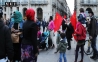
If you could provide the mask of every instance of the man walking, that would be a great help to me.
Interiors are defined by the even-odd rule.
[[[97,59],[98,57],[98,52],[96,47],[96,43],[97,33],[97,21],[95,17],[94,18],[94,14],[91,10],[91,12],[89,12],[89,15],[91,19],[88,30],[89,32],[89,37],[91,41],[91,46],[93,50],[93,56],[89,57],[92,59]]]

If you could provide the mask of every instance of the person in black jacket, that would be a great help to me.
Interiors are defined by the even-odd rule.
[[[98,52],[96,47],[96,43],[97,33],[97,21],[95,17],[94,18],[94,14],[91,10],[91,12],[89,12],[89,17],[90,15],[91,20],[89,24],[88,30],[89,34],[89,37],[91,41],[91,46],[93,50],[93,56],[89,57],[92,59],[98,59]]]
[[[66,19],[63,19],[62,24],[62,31],[64,32],[66,30],[66,26],[65,25]]]
[[[68,44],[68,48],[66,49],[70,50],[71,48],[71,42],[72,34],[74,33],[74,29],[71,23],[70,24],[70,19],[67,19],[66,23],[65,21],[66,32],[66,36]]]
[[[24,62],[37,62],[37,56],[38,52],[37,43],[37,33],[38,29],[37,31],[37,25],[35,21],[34,22],[35,11],[32,9],[28,9],[26,12],[27,21],[25,23],[24,21],[23,28],[23,39],[21,45],[21,61]]]
[[[8,27],[4,25],[4,23],[2,17],[3,13],[0,13],[0,60],[7,58],[5,57],[8,56],[8,58],[10,61],[11,62],[13,61],[14,52],[13,49],[13,44],[11,38],[11,33]]]

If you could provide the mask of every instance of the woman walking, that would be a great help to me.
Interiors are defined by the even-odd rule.
[[[24,21],[23,28],[23,40],[21,44],[21,61],[24,62],[37,62],[37,56],[38,52],[37,43],[37,25],[35,21],[34,22],[35,12],[33,9],[28,9],[26,12],[27,21],[25,23]]]
[[[52,48],[56,47],[56,42],[53,41],[54,31],[55,26],[54,23],[53,18],[54,17],[50,16],[49,25],[48,24],[48,29],[50,32],[50,40],[51,38],[53,45],[52,43]]]
[[[75,61],[73,62],[77,62],[78,57],[78,53],[80,47],[81,49],[81,60],[78,62],[83,62],[84,52],[84,48],[86,36],[86,30],[84,26],[83,27],[82,22],[83,21],[79,20],[76,27],[75,34],[76,32],[77,42],[75,54]]]

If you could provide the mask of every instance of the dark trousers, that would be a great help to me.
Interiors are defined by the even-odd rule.
[[[14,51],[14,56],[13,61],[15,62],[16,60],[19,61],[21,60],[21,48],[20,43],[13,43]]]
[[[96,38],[95,36],[92,40],[91,38],[91,46],[93,50],[93,56],[94,56],[98,55],[98,52],[96,46]]]
[[[70,49],[71,47],[71,38],[69,38],[68,40],[67,38],[68,46]]]
[[[45,29],[45,26],[43,26],[43,33]]]
[[[76,46],[75,57],[75,61],[77,62],[78,57],[78,53],[80,47],[81,49],[81,60],[83,60],[84,54],[84,45],[78,45]]]

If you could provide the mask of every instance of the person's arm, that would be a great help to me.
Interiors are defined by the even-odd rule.
[[[80,22],[83,18],[82,14],[81,13],[78,17],[78,19]]]
[[[6,29],[5,32],[6,30],[5,38],[6,44],[5,42],[6,46],[6,50],[7,54],[9,60],[12,61],[13,60],[14,52],[13,45],[11,37],[11,33],[8,27],[6,25]]]
[[[32,26],[31,30],[32,28],[32,34],[31,32],[32,36],[31,39],[32,37],[32,39],[34,51],[34,54],[37,54],[38,53],[37,42],[37,27],[36,23],[33,23]]]

